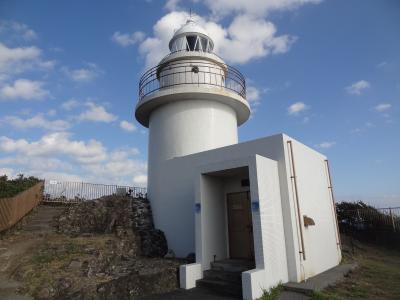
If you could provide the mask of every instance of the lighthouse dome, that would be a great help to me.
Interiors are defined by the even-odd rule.
[[[206,30],[199,25],[193,20],[189,19],[182,27],[175,32],[169,44],[169,48],[171,52],[182,51],[195,51],[212,52],[214,45],[212,40],[209,36]]]

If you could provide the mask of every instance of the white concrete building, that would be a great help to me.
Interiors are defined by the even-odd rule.
[[[241,285],[244,299],[255,299],[261,296],[263,290],[288,281],[299,282],[338,265],[341,259],[340,243],[328,164],[325,156],[285,135],[281,134],[238,144],[237,128],[249,118],[250,110],[246,97],[244,77],[235,69],[225,64],[223,60],[212,52],[214,45],[206,31],[190,20],[176,31],[170,42],[170,53],[158,65],[144,74],[139,85],[139,99],[135,113],[137,120],[149,130],[148,196],[152,206],[155,226],[164,231],[170,248],[181,258],[194,251],[197,263],[181,266],[180,272],[181,288],[190,289],[201,283],[211,283],[226,278],[213,275],[231,271],[235,269],[222,267],[217,271],[218,263],[233,264],[245,261],[248,268],[241,271]]]

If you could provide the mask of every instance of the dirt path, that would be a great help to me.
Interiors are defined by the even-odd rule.
[[[33,249],[43,241],[46,235],[52,232],[51,222],[54,216],[58,215],[65,209],[59,207],[43,206],[41,205],[34,210],[27,218],[27,222],[19,229],[4,237],[0,242],[0,299],[5,300],[23,300],[34,299],[29,296],[25,296],[17,294],[17,290],[22,284],[12,279],[12,275],[18,267],[22,257],[32,249]]]

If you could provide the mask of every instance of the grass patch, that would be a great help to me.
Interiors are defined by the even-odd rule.
[[[263,294],[261,298],[258,299],[260,300],[278,300],[281,293],[283,289],[283,285],[281,284],[276,285],[278,286],[273,287],[268,290],[263,289]]]
[[[311,297],[312,300],[326,300],[330,298],[327,298],[327,296],[320,292],[314,291]]]
[[[366,245],[362,245],[351,258],[346,258],[346,261],[352,260],[357,262],[359,266],[354,272],[350,273],[346,280],[333,287],[330,287],[317,294],[314,299],[331,299],[335,300],[356,299],[374,300],[385,299],[400,299],[400,250],[390,250],[374,246]]]

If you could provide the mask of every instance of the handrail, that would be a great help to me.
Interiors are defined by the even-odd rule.
[[[221,65],[198,60],[193,60],[189,61],[180,61],[160,64],[146,71],[139,80],[139,101],[143,99],[146,96],[164,88],[167,88],[179,85],[195,85],[199,86],[203,85],[208,86],[218,86],[232,91],[244,98],[246,98],[246,85],[244,76],[235,68],[222,63]]]

